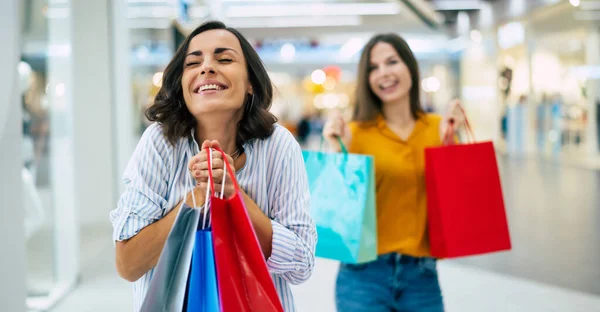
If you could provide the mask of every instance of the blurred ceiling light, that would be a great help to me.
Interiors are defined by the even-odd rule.
[[[71,45],[67,43],[68,44],[50,44],[48,48],[48,57],[53,57],[57,58],[62,57],[69,57],[71,54]]]
[[[480,31],[476,30],[472,30],[470,33],[470,37],[473,42],[477,44],[481,43],[482,41],[482,35]]]
[[[220,0],[220,2],[225,3],[268,3],[289,2],[293,2],[298,3],[296,2],[301,2],[304,0]],[[336,0],[320,0],[320,2],[326,2],[330,3],[338,1]]]
[[[470,27],[470,18],[469,14],[463,11],[462,11],[458,13],[456,27],[458,34],[462,35],[466,35],[469,31]]]
[[[580,5],[580,0],[571,0],[569,1],[572,6],[577,7]]]
[[[455,38],[451,39],[446,42],[446,50],[451,53],[455,53],[463,50],[467,48],[469,44],[469,39],[465,37],[467,36],[460,36]]]
[[[353,56],[361,50],[364,44],[364,40],[360,38],[351,38],[340,48],[340,52],[339,52],[342,59],[347,60],[351,59]]]
[[[159,0],[128,0],[126,1],[130,4],[168,4],[172,2],[173,1]]]
[[[18,64],[18,72],[21,77],[27,77],[28,80],[29,78],[29,77],[32,72],[32,68],[28,63],[21,61]]]
[[[475,10],[479,10],[484,4],[479,0],[438,0],[433,2],[434,7],[438,11],[454,11]]]
[[[160,19],[145,18],[143,19],[133,19],[128,22],[128,28],[131,29],[167,29],[171,27],[172,23],[170,19],[166,18]]]
[[[176,8],[168,5],[161,6],[137,7],[130,7],[127,12],[127,17],[131,19],[144,18],[172,18],[176,17],[177,13]]]
[[[192,18],[201,18],[208,17],[210,14],[210,9],[206,7],[202,6],[194,6],[189,9],[189,16]]]
[[[322,70],[319,69],[312,72],[311,77],[312,82],[316,84],[321,85],[326,81],[326,73]]]
[[[338,96],[334,93],[328,93],[323,95],[323,100],[325,108],[335,108],[339,106],[340,102],[340,100]]]
[[[523,25],[519,22],[511,22],[499,27],[497,34],[499,46],[503,49],[507,49],[520,44],[524,42],[525,36],[525,31]]]
[[[509,4],[508,5],[507,13],[512,16],[517,16],[521,15],[525,13],[527,8],[526,2],[530,2],[532,0],[508,0]]]
[[[161,87],[162,86],[163,72],[158,72],[153,75],[152,81],[155,87]]]
[[[417,38],[419,37],[406,38],[406,40],[411,49],[414,53],[431,53],[437,51],[444,48],[445,38],[441,38],[437,36],[429,36],[426,38]]]
[[[360,15],[397,15],[400,11],[400,6],[396,3],[323,3],[314,5],[298,4],[276,4],[268,5],[264,4],[254,5],[232,5],[227,8],[227,17],[233,18],[246,17],[271,17],[294,16],[337,16]]]
[[[65,83],[58,83],[55,88],[55,92],[57,97],[61,97],[65,95],[65,91],[66,87],[65,88]]]
[[[233,27],[240,28],[281,28],[304,27],[317,27],[340,26],[357,26],[362,24],[362,19],[358,16],[341,16],[339,17],[278,17],[257,19],[253,18],[238,19],[234,19],[229,22]]]
[[[296,51],[294,45],[290,43],[286,43],[281,47],[280,52],[281,59],[285,62],[290,62],[294,60],[295,54]]]
[[[315,96],[313,102],[314,106],[318,109],[327,109],[340,108],[344,108],[349,106],[349,98],[347,94],[341,93],[325,93],[323,94],[319,94]]]
[[[441,84],[438,78],[434,77],[429,77],[424,79],[423,79],[421,84],[424,91],[430,93],[434,93],[440,90]]]

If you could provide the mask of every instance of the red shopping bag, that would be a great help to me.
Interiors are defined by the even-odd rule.
[[[226,164],[227,177],[232,179],[237,191],[235,195],[228,199],[222,199],[212,195],[211,206],[212,231],[219,293],[222,312],[283,312],[283,308],[277,293],[271,276],[268,271],[265,259],[247,213],[240,190],[230,165],[227,161],[224,153],[220,149]],[[212,164],[208,163],[209,174],[212,178]],[[210,182],[214,185],[211,177]]]
[[[445,146],[430,148],[425,149],[425,172],[428,206],[428,230],[432,256],[440,258],[449,258],[481,254],[511,249],[511,244],[502,191],[494,147],[492,142],[486,142],[457,145],[451,145],[454,138],[454,127],[451,123],[444,139]],[[472,137],[472,132],[465,116],[465,124]]]

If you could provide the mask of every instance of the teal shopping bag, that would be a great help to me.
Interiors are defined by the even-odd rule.
[[[328,153],[317,151],[303,151],[304,162],[307,170],[311,196],[310,213],[317,226],[318,238],[316,249],[316,256],[340,261],[344,263],[362,263],[377,259],[377,234],[374,163],[372,156],[349,154],[344,147],[342,153]]]

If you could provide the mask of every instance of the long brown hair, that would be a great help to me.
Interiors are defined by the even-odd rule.
[[[409,92],[410,102],[410,110],[413,117],[416,121],[424,112],[420,103],[419,83],[420,79],[418,64],[416,59],[412,51],[405,40],[393,33],[387,34],[378,34],[371,38],[364,48],[360,58],[357,83],[353,120],[365,122],[372,121],[382,112],[382,102],[372,90],[369,83],[371,51],[376,44],[380,42],[384,42],[392,45],[409,70],[412,79],[412,86]]]

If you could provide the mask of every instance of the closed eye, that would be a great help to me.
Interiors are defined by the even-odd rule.
[[[188,67],[200,64],[199,62],[190,62],[186,64],[186,67]]]
[[[219,62],[224,63],[230,63],[234,60],[230,59],[222,59],[220,60],[219,61]]]

